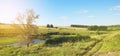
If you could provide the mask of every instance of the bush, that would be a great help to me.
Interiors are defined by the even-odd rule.
[[[47,40],[46,40],[45,44],[57,44],[65,42],[73,42],[82,41],[86,41],[90,39],[90,36],[84,36],[78,35],[76,36],[63,36],[59,37],[51,38]]]
[[[90,26],[89,25],[88,30],[91,30],[96,31],[97,30],[102,31],[106,31],[107,30],[107,26]]]
[[[70,35],[74,33],[62,32],[49,32],[44,34],[43,35],[43,36],[52,35]]]
[[[87,25],[73,25],[72,23],[71,27],[75,27],[82,28],[87,28],[89,26]]]
[[[59,35],[71,35],[71,33],[64,32],[60,32]]]

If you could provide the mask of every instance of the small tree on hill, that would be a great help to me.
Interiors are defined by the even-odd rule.
[[[49,26],[51,25],[47,24],[47,28],[51,27]]]
[[[50,24],[47,24],[47,28],[53,28],[54,27],[53,24],[49,25]]]
[[[39,18],[38,17],[38,15],[35,15],[33,10],[28,10],[24,13],[26,14],[19,14],[16,18],[16,23],[15,22],[13,26],[18,30],[19,34],[20,43],[23,43],[27,45],[28,47],[29,45],[34,38],[34,37],[37,33],[37,31],[38,27],[32,23],[36,20],[35,19]],[[17,22],[19,24],[16,24]]]
[[[53,28],[53,24],[52,25],[51,23],[50,28]]]

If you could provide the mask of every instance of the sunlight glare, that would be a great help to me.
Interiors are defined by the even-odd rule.
[[[11,1],[13,2],[7,1],[9,2],[4,1],[2,2],[0,2],[0,23],[13,23],[11,22],[15,19],[16,15],[17,13],[18,15],[18,10],[20,9],[20,5],[16,3],[18,2],[14,1],[15,2]]]

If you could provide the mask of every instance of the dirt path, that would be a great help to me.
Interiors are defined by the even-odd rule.
[[[104,53],[95,54],[92,56],[120,56],[120,50],[116,51],[112,51]]]
[[[89,46],[86,48],[86,51],[82,53],[81,56],[94,56],[95,53],[97,53],[101,48],[103,44],[103,40],[108,37],[114,36],[114,35],[119,34],[117,32],[110,32],[109,34],[106,35],[106,33],[104,37],[102,37],[102,39],[101,40],[99,40]],[[94,51],[91,50],[94,49]],[[96,48],[97,45],[98,47]],[[99,35],[100,37],[101,35]],[[103,35],[102,36],[103,36]],[[98,45],[99,45],[99,46]],[[92,52],[91,51],[92,51]]]
[[[112,51],[104,53],[97,53],[97,50],[96,53],[92,54],[91,56],[120,56],[120,50],[116,51]],[[103,41],[106,37],[106,39],[110,37],[114,36],[120,33],[119,31],[117,32],[112,32],[106,35],[103,39]],[[100,50],[99,48],[98,52]],[[103,45],[103,42],[102,43]]]

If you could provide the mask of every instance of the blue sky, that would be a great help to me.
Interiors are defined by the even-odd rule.
[[[0,0],[0,12],[3,12],[1,13],[0,14],[0,22],[9,22],[13,20],[12,18],[15,18],[15,15],[19,12],[23,12],[27,9],[32,9],[30,8],[34,9],[35,13],[40,15],[39,19],[35,22],[39,25],[53,24],[57,26],[61,26],[63,25],[65,26],[73,24],[88,25],[107,25],[120,24],[120,0]],[[10,9],[10,11],[6,12],[7,9]],[[6,18],[10,20],[5,20],[3,19],[7,19]],[[12,15],[11,12],[14,12]],[[8,16],[6,16],[7,13]],[[5,15],[3,15],[4,13]]]

